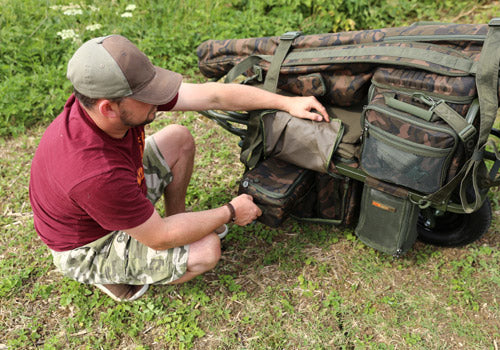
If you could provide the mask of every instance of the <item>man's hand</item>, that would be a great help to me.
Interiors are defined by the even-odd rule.
[[[315,121],[320,121],[324,120],[328,123],[330,121],[329,117],[325,108],[315,97],[311,96],[307,97],[290,97],[287,103],[287,107],[286,111],[295,117],[303,119],[309,119]]]
[[[230,202],[233,206],[235,210],[235,224],[242,226],[246,225],[256,220],[258,216],[262,215],[262,212],[258,206],[253,202],[253,198],[247,194],[242,194],[235,198]]]

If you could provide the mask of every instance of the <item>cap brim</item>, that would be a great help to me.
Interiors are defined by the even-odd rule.
[[[174,72],[155,66],[155,71],[156,73],[154,77],[145,87],[129,96],[129,97],[142,102],[154,105],[163,105],[169,103],[177,94],[182,81],[182,75],[178,73]]]

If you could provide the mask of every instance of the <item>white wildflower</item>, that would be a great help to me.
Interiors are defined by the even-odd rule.
[[[81,8],[79,4],[75,4],[71,3],[68,5],[64,5],[60,6],[60,9],[64,10],[62,11],[73,9],[79,9]]]
[[[88,8],[91,10],[89,11],[96,12],[100,10],[98,7],[91,5],[90,4]]]
[[[71,29],[66,29],[59,32],[57,32],[57,35],[61,37],[64,40],[68,39],[72,39],[74,42],[79,36],[79,35],[75,33],[75,31]]]
[[[132,13],[130,12],[123,12],[125,13],[121,14],[121,17],[133,17]]]
[[[73,15],[79,15],[83,14],[83,11],[81,9],[73,8],[72,9],[68,9],[63,12],[64,15],[72,16]]]
[[[74,4],[72,3],[68,5],[56,5],[50,6],[51,9],[58,10],[66,11],[67,10],[79,9],[81,8],[79,4]]]
[[[94,31],[100,29],[101,29],[102,25],[100,24],[93,24],[91,25],[87,25],[85,29],[89,31]]]
[[[128,11],[134,11],[136,9],[136,5],[134,4],[131,4],[127,5],[127,6],[125,10]]]

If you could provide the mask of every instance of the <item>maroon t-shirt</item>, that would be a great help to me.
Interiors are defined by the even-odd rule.
[[[147,190],[144,178],[142,159],[145,136],[143,126],[131,128],[122,139],[114,139],[98,128],[82,107],[73,94],[66,103],[63,112],[52,122],[43,135],[32,162],[30,184],[29,189],[35,228],[42,241],[55,251],[64,251],[76,248],[101,238],[112,231],[136,227],[149,219],[154,210],[154,206],[146,197]],[[160,106],[157,110],[167,110],[172,108],[178,97],[166,106]]]

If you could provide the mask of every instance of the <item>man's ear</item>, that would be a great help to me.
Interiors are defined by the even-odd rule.
[[[119,117],[120,113],[119,112],[118,104],[105,99],[103,99],[98,101],[97,106],[98,110],[100,114],[108,118],[115,118]]]

